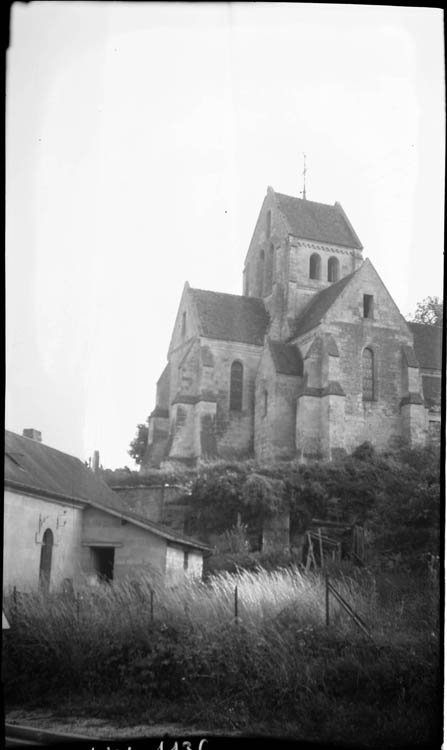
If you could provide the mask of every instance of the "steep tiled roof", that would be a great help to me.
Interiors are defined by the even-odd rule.
[[[198,315],[201,335],[211,338],[258,345],[262,345],[269,321],[269,317],[262,299],[195,289],[191,289]]]
[[[127,520],[171,541],[201,549],[209,549],[206,545],[165,529],[158,524],[149,521],[145,518],[124,508],[120,498],[94,473],[78,459],[32,439],[23,437],[10,431],[5,431],[5,458],[4,479],[5,485],[19,492],[58,499],[95,507]]]
[[[296,346],[277,341],[269,340],[269,347],[276,371],[281,374],[300,376],[303,374],[303,361],[300,353]]]
[[[356,272],[354,272],[325,288],[313,296],[308,304],[297,318],[293,324],[290,338],[294,338],[310,330],[319,324],[322,318],[344,289]]]
[[[414,340],[414,348],[417,359],[421,368],[430,369],[437,369],[441,370],[442,348],[442,326],[428,325],[416,323],[408,323],[409,327],[413,334]]]
[[[441,398],[441,378],[439,377],[425,375],[427,376],[422,376],[422,383],[424,399],[427,406],[431,407],[440,404]]]
[[[360,241],[339,204],[329,205],[293,197],[275,192],[278,207],[288,222],[291,233],[299,238],[306,239],[355,248],[362,249]]]

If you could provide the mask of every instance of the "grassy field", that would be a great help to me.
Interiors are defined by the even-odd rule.
[[[357,747],[411,746],[430,742],[439,724],[439,659],[438,586],[430,578],[393,580],[388,576],[376,576],[365,571],[349,576],[333,571],[330,581],[367,624],[373,638],[365,637],[332,597],[330,601],[330,627],[326,626],[325,577],[290,568],[270,572],[262,571],[216,575],[208,583],[186,582],[169,589],[152,578],[94,588],[82,587],[77,597],[8,596],[5,605],[12,627],[3,644],[3,670],[7,706],[58,707],[59,711],[113,718],[114,722],[177,721],[226,730],[239,730],[337,743],[352,743]],[[235,589],[237,593],[237,620],[235,616]]]

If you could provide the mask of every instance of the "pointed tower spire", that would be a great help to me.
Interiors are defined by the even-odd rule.
[[[306,154],[303,154],[304,160],[304,166],[302,174],[303,176],[303,185],[302,196],[303,200],[306,200],[306,175],[307,171],[306,164]]]

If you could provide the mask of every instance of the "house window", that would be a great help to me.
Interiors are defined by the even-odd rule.
[[[309,277],[312,279],[320,279],[321,273],[321,259],[319,255],[315,253],[311,255],[309,265]]]
[[[362,355],[362,392],[364,401],[372,401],[374,398],[374,357],[373,352],[370,348],[365,348]]]
[[[183,339],[185,338],[186,334],[186,312],[183,312],[182,317],[182,321],[181,334]]]
[[[189,553],[186,551],[184,551],[183,556],[183,567],[184,571],[187,571],[188,570],[189,562]]]
[[[364,294],[363,297],[363,318],[373,318],[374,308],[374,299],[373,295]]]
[[[43,535],[40,559],[39,578],[39,584],[42,591],[48,593],[50,585],[51,572],[52,554],[54,539],[52,531],[48,528]]]
[[[264,418],[267,414],[268,410],[268,392],[266,389],[264,392]]]
[[[331,257],[328,262],[328,282],[334,282],[338,281],[339,277],[339,261],[336,257]]]
[[[230,384],[230,410],[235,411],[242,411],[243,380],[243,367],[241,363],[237,361],[234,361],[231,367]]]

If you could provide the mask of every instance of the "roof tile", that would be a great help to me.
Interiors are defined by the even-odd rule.
[[[280,193],[275,193],[278,207],[288,222],[291,232],[296,237],[354,248],[362,250],[362,245],[339,204],[329,205],[285,195]]]
[[[417,359],[421,368],[426,369],[436,369],[441,370],[442,350],[442,326],[413,323],[409,322],[408,325],[413,334],[414,342],[414,348]]]
[[[209,338],[247,343],[262,346],[269,322],[269,317],[262,299],[253,297],[234,295],[196,289],[190,289],[196,306],[200,324],[201,334]]]

